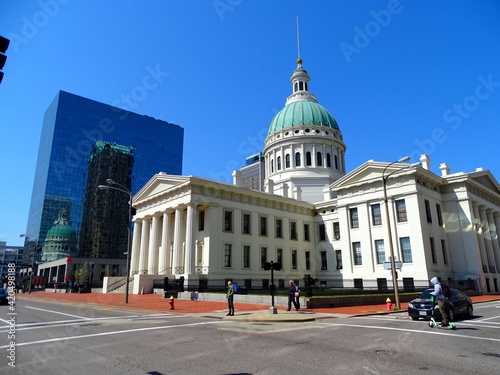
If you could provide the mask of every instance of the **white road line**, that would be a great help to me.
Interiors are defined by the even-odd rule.
[[[328,326],[340,326],[358,328],[369,329],[390,330],[407,332],[411,332],[421,334],[429,334],[449,336],[459,337],[463,339],[472,339],[476,340],[489,341],[500,342],[500,339],[471,336],[462,335],[454,333],[441,332],[437,331],[427,331],[408,329],[392,327],[372,326],[358,325],[354,324],[336,323],[319,323]]]
[[[69,320],[63,320],[47,322],[26,323],[22,324],[16,324],[16,330],[23,330],[32,329],[47,328],[59,326],[69,325],[80,324],[84,322],[95,321],[99,321],[121,319],[128,319],[143,320],[151,317],[155,318],[156,317],[182,317],[181,315],[167,314],[152,314],[147,316],[141,315],[115,316],[109,317],[92,318]],[[10,325],[7,321],[3,321],[8,324],[5,326],[0,326],[0,333],[9,331]]]
[[[76,315],[63,313],[61,312],[50,310],[44,309],[28,306],[24,307],[26,308],[36,310],[53,313],[77,318],[82,319],[92,319],[90,318],[84,317]]]
[[[145,331],[166,329],[187,327],[203,325],[221,324],[228,323],[223,321],[219,321],[215,322],[208,322],[192,323],[180,325],[162,326],[142,328],[109,332],[104,332],[86,335],[81,335],[77,336],[56,338],[35,341],[22,343],[16,343],[16,347],[34,345],[39,344],[43,344],[51,342],[71,340],[86,338],[113,335],[125,333],[138,332]],[[2,345],[0,349],[5,349],[11,347],[8,345]]]

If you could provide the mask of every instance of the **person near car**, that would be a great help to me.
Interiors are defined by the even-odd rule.
[[[437,277],[434,277],[430,280],[434,287],[434,291],[429,294],[434,296],[435,300],[437,303],[442,317],[441,326],[445,327],[449,326],[448,315],[448,305],[447,298],[443,295],[441,285]]]

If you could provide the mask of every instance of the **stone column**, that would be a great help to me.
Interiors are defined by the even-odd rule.
[[[149,244],[148,257],[148,274],[152,274],[154,275],[158,273],[158,261],[157,263],[158,258],[159,244],[158,242],[159,224],[158,216],[152,216],[151,233]]]
[[[170,245],[171,239],[169,235],[169,220],[170,214],[168,211],[163,213],[162,229],[161,238],[161,244],[159,256],[159,266],[158,270],[159,274],[164,274],[166,275],[170,273],[169,271]]]
[[[487,258],[485,245],[483,231],[478,229],[483,227],[480,214],[479,209],[477,204],[473,203],[473,221],[475,225],[475,231],[477,238],[481,260],[481,267],[483,272],[488,272],[486,268],[484,271],[484,267],[487,267],[488,262]]]
[[[149,243],[150,227],[150,223],[148,218],[144,218],[142,223],[141,240],[140,246],[139,269],[139,273],[142,274],[147,273],[148,257]]]
[[[176,269],[179,265],[182,242],[181,236],[182,214],[182,207],[177,206],[175,210],[174,230],[173,249],[172,270],[172,274],[177,274]]]
[[[138,273],[139,269],[140,244],[141,240],[141,236],[142,222],[137,219],[134,223],[133,238],[132,242],[131,263],[131,270],[130,275]]]
[[[487,226],[486,244],[488,259],[489,262],[488,267],[494,268],[496,269],[489,272],[496,273],[500,272],[497,266],[497,260],[495,256],[495,250],[494,245],[496,232],[494,220],[492,211],[490,209],[486,209],[485,211]]]
[[[189,274],[193,274],[194,272],[195,249],[196,249],[194,241],[195,241],[194,232],[196,216],[196,203],[190,202],[187,207],[186,229],[185,244],[186,242],[185,251],[185,256],[184,273]]]

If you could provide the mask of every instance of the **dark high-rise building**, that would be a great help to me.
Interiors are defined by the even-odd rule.
[[[99,185],[106,185],[106,179],[110,179],[130,190],[134,160],[133,155],[133,148],[97,141],[92,155],[88,163],[88,175],[84,197],[83,215],[81,224],[78,257],[87,258],[125,258],[128,244],[129,212],[128,195],[114,189],[98,190]]]
[[[180,126],[147,116],[141,115],[66,92],[60,91],[48,108],[44,117],[32,195],[26,235],[28,241],[38,241],[38,246],[42,248],[47,234],[59,218],[60,212],[64,208],[69,216],[66,223],[70,223],[75,232],[76,238],[80,238],[80,233],[84,208],[84,193],[90,176],[89,161],[93,156],[98,141],[119,145],[125,145],[133,149],[134,160],[131,175],[131,192],[136,193],[155,174],[161,171],[178,175],[182,173],[182,162],[184,129]],[[127,195],[123,193],[123,199],[127,200]],[[130,170],[126,170],[124,174],[130,174]],[[129,181],[116,181],[125,184]]]

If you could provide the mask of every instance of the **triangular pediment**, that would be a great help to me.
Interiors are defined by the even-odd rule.
[[[470,174],[470,178],[479,184],[484,186],[488,189],[492,191],[497,194],[500,194],[500,185],[489,171],[483,171],[479,172],[474,172]]]
[[[187,176],[171,175],[163,173],[160,173],[153,176],[139,191],[133,198],[133,202],[139,202],[144,199],[153,197],[161,194],[171,189],[176,186],[184,184],[191,178]]]

